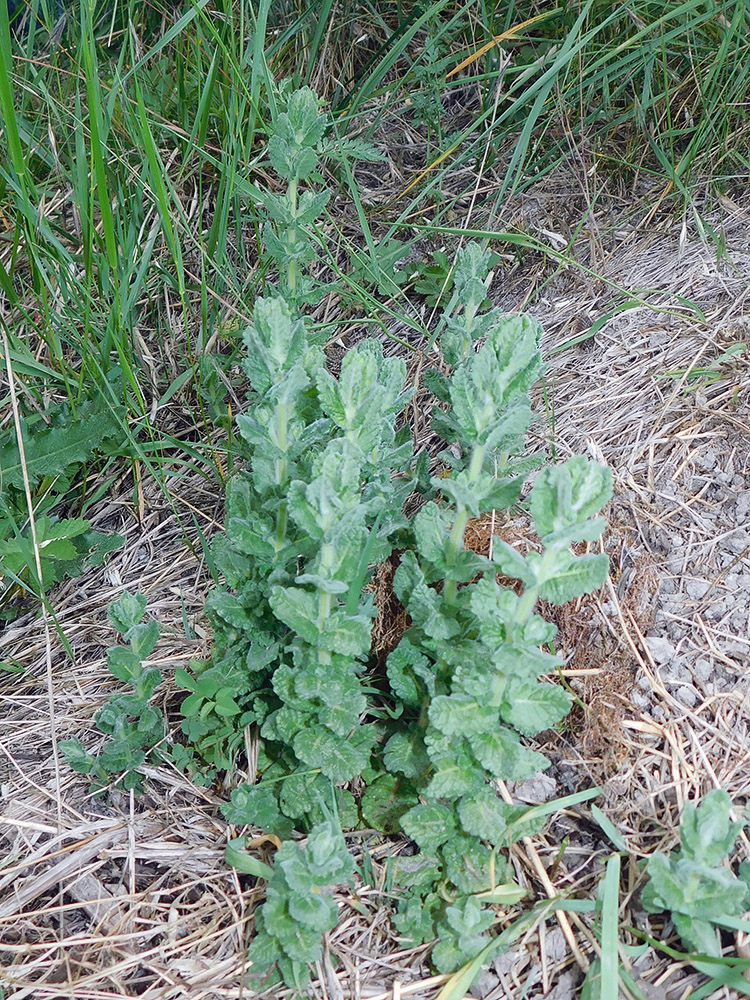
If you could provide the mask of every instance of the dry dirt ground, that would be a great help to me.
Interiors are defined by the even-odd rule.
[[[542,741],[554,764],[546,777],[507,791],[521,801],[547,800],[596,783],[604,786],[598,805],[628,843],[621,908],[622,925],[663,933],[639,908],[640,858],[674,845],[681,806],[714,786],[725,788],[740,807],[750,798],[750,738],[747,706],[750,651],[750,439],[748,354],[739,346],[750,344],[750,206],[728,201],[705,217],[724,242],[723,256],[689,218],[660,224],[657,213],[616,229],[608,221],[617,206],[601,204],[573,242],[569,267],[529,254],[496,270],[491,294],[511,310],[526,306],[543,323],[550,362],[536,430],[558,458],[582,452],[607,463],[615,473],[615,496],[608,509],[612,577],[603,592],[557,614],[561,643],[568,660],[567,680],[581,699],[567,727]],[[94,528],[120,531],[128,543],[104,568],[62,586],[52,598],[57,618],[47,629],[33,611],[16,620],[0,635],[0,660],[17,660],[24,675],[0,675],[0,975],[6,999],[143,997],[149,1000],[226,1000],[257,995],[246,983],[245,947],[260,889],[225,866],[222,853],[230,832],[219,811],[226,789],[197,789],[168,766],[147,770],[147,791],[140,799],[118,790],[102,801],[54,754],[54,741],[77,736],[93,751],[101,739],[91,719],[117,686],[105,669],[105,648],[116,643],[105,609],[125,588],[144,593],[163,633],[156,662],[167,678],[158,696],[176,731],[180,725],[172,670],[211,648],[202,611],[210,580],[197,543],[192,552],[184,540],[221,529],[221,501],[202,480],[174,478],[169,484],[176,513],[153,484],[145,483],[139,517],[127,477],[92,518]],[[373,863],[373,883],[340,895],[340,925],[330,938],[313,995],[334,1000],[434,999],[445,977],[431,978],[424,950],[403,951],[389,926],[384,861],[397,844],[366,844]],[[541,996],[563,1000],[574,995],[598,945],[583,917],[538,926],[483,976],[470,995],[488,1000]],[[612,845],[584,807],[557,815],[543,836],[514,848],[515,874],[537,900],[555,892],[592,897]],[[564,179],[516,200],[514,221],[563,249],[571,237],[563,222],[567,197]],[[649,948],[631,969],[651,1000],[683,999],[700,977]],[[617,312],[588,340],[554,353],[624,301],[617,288],[629,289],[646,303]],[[64,651],[57,628],[71,644],[73,660]]]

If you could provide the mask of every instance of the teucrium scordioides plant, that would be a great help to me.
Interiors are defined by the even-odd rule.
[[[268,147],[271,164],[287,184],[286,194],[262,199],[271,220],[265,242],[280,266],[279,298],[258,299],[245,339],[251,400],[237,424],[246,449],[247,470],[232,478],[227,495],[226,535],[214,545],[214,559],[226,583],[210,597],[208,609],[216,634],[213,661],[198,668],[212,692],[226,690],[222,704],[242,726],[252,726],[260,742],[256,784],[237,787],[223,813],[233,825],[254,825],[285,839],[296,829],[309,837],[305,848],[285,844],[278,852],[266,902],[259,912],[253,958],[259,970],[274,963],[290,985],[300,985],[300,965],[318,957],[318,936],[335,925],[335,907],[325,895],[308,911],[297,896],[308,891],[290,877],[310,856],[343,850],[341,832],[361,824],[410,836],[420,851],[397,865],[398,884],[408,888],[395,923],[407,941],[441,940],[433,959],[441,971],[452,970],[486,946],[493,916],[488,903],[518,899],[518,887],[501,884],[505,876],[504,848],[531,830],[522,809],[501,802],[491,781],[524,779],[547,765],[545,759],[520,741],[560,722],[571,706],[567,693],[546,679],[562,662],[547,649],[556,632],[536,611],[540,599],[562,604],[601,585],[608,569],[605,555],[572,553],[572,544],[596,541],[605,524],[596,516],[612,492],[609,472],[581,458],[539,472],[528,501],[542,548],[525,556],[495,538],[491,560],[464,549],[468,520],[518,503],[525,478],[541,461],[520,457],[531,417],[529,390],[541,374],[538,325],[530,318],[485,311],[488,255],[470,244],[458,256],[451,307],[442,325],[441,348],[455,370],[449,380],[435,371],[429,383],[448,410],[435,409],[434,428],[452,448],[441,453],[450,475],[426,476],[423,459],[418,473],[408,429],[394,431],[409,396],[403,361],[385,357],[378,341],[365,341],[346,354],[338,379],[328,372],[324,353],[299,315],[301,267],[312,255],[304,226],[324,206],[324,196],[300,197],[299,184],[313,172],[323,133],[315,95],[304,91],[289,96]],[[374,567],[395,549],[401,553],[393,587],[411,624],[381,671],[369,660],[375,608],[368,584]],[[402,513],[406,499],[419,487],[429,499],[410,523]],[[327,869],[310,886],[334,885],[338,870]],[[195,718],[186,720],[186,734],[200,738]],[[498,575],[518,581],[514,587],[500,585]],[[353,863],[340,868],[345,881]]]

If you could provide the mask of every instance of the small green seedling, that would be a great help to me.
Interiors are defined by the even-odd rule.
[[[704,796],[699,806],[686,804],[683,814],[680,834],[681,848],[671,855],[657,854],[650,858],[647,865],[648,881],[642,893],[642,902],[645,909],[653,913],[669,911],[676,929],[686,946],[693,952],[714,957],[721,957],[718,925],[726,918],[744,913],[750,905],[750,867],[746,861],[741,866],[739,879],[727,864],[743,825],[731,820],[731,799],[724,790],[712,790]]]
[[[159,669],[144,666],[142,661],[148,658],[154,650],[161,634],[156,621],[141,622],[147,605],[144,595],[125,592],[119,600],[109,607],[108,618],[129,645],[112,647],[107,650],[108,669],[115,679],[131,687],[133,693],[118,695],[108,701],[95,717],[97,729],[111,737],[99,755],[89,754],[77,738],[61,742],[60,749],[73,770],[91,776],[95,790],[104,791],[115,775],[122,775],[122,787],[142,791],[143,779],[139,770],[147,760],[149,753],[164,737],[166,729],[163,713],[149,703],[162,678]]]

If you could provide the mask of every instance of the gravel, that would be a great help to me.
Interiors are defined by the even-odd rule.
[[[671,469],[663,465],[653,487],[659,502],[659,520],[669,524],[669,530],[652,530],[652,551],[659,579],[654,604],[653,626],[644,641],[660,682],[674,699],[671,706],[654,694],[648,673],[637,674],[630,698],[633,710],[661,722],[673,711],[698,709],[706,697],[746,688],[746,669],[750,654],[750,531],[744,526],[750,519],[750,443],[740,435],[726,434],[723,440],[699,451],[676,482]],[[711,426],[711,418],[703,413],[704,426]]]

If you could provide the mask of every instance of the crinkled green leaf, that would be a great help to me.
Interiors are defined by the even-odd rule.
[[[445,562],[445,554],[449,536],[450,521],[433,501],[423,507],[414,518],[413,526],[419,554],[435,566],[442,566]]]
[[[406,608],[414,624],[423,629],[428,636],[435,639],[449,639],[459,632],[459,624],[444,612],[440,595],[426,584],[424,577],[415,556],[410,550],[402,555],[401,562],[394,578],[394,589],[397,595]]]
[[[490,774],[505,781],[523,781],[549,766],[549,761],[542,755],[523,746],[515,733],[499,725],[494,731],[486,733],[477,733],[470,736],[469,741],[473,752],[477,759],[487,770]]]
[[[475,897],[468,896],[461,899],[455,904],[447,908],[445,922],[440,924],[437,929],[439,939],[432,952],[433,963],[438,971],[442,973],[452,972],[479,954],[490,941],[487,932],[494,922],[494,915],[492,911],[482,907]]]
[[[270,607],[277,618],[308,643],[316,643],[319,635],[318,626],[318,600],[317,595],[298,588],[276,586],[272,588],[268,599]]]
[[[422,851],[429,855],[435,855],[439,847],[457,833],[456,821],[452,810],[445,806],[438,804],[417,804],[401,817],[401,827],[406,835],[418,845]]]
[[[502,719],[523,735],[534,736],[541,732],[554,726],[568,714],[572,701],[571,695],[556,685],[512,679],[508,685],[501,711]]]
[[[544,581],[540,591],[540,597],[556,605],[564,604],[597,590],[602,587],[607,578],[609,570],[609,557],[605,554],[595,554],[591,553],[566,560],[568,564],[553,576]]]
[[[231,802],[221,806],[221,811],[227,821],[237,826],[249,825],[282,837],[289,837],[292,827],[288,819],[280,812],[274,791],[269,787],[261,785],[251,785],[246,783],[231,791]]]
[[[508,806],[500,799],[495,791],[489,787],[485,787],[472,794],[464,796],[459,803],[458,812],[462,827],[465,832],[496,845],[502,844],[507,830],[508,812]]]
[[[313,892],[308,895],[295,894],[290,897],[289,904],[289,913],[293,919],[321,935],[333,929],[336,925],[338,913],[335,903],[330,897]]]
[[[126,591],[120,598],[109,606],[107,614],[110,621],[121,634],[125,635],[129,629],[139,622],[145,612],[147,599],[144,595],[139,593],[134,595]]]
[[[535,575],[530,569],[525,558],[515,549],[498,536],[494,536],[493,543],[492,561],[496,564],[500,573],[505,576],[522,581],[526,585],[533,586],[535,582]]]
[[[561,465],[547,467],[541,471],[532,489],[530,507],[538,535],[543,538],[555,532],[581,524],[599,512],[612,495],[612,474],[610,470],[577,455]]]
[[[447,696],[440,695],[432,699],[429,711],[430,723],[446,735],[459,735],[469,736],[473,733],[492,731],[498,724],[498,709],[481,704],[478,700],[467,695],[458,693]]]
[[[396,649],[389,654],[386,664],[386,669],[391,689],[394,695],[407,705],[413,707],[421,705],[425,697],[434,693],[434,677],[428,659],[404,637]]]
[[[675,928],[688,949],[699,954],[720,958],[722,954],[718,928],[709,921],[687,916],[680,913],[673,913],[672,918]]]
[[[383,760],[385,766],[389,772],[399,772],[412,779],[422,778],[427,772],[430,762],[423,741],[418,733],[397,732],[390,737],[384,749]]]
[[[391,860],[390,866],[394,874],[394,883],[405,888],[424,888],[433,886],[441,879],[442,869],[441,862],[435,857],[421,853],[413,856],[405,856],[401,855]]]
[[[363,770],[369,760],[369,749],[360,749],[352,741],[344,739],[323,726],[317,726],[307,730],[298,732],[293,741],[294,752],[309,767],[320,768],[323,774],[337,784],[352,780]]]
[[[287,303],[278,298],[259,298],[255,301],[252,325],[245,330],[243,337],[246,349],[244,367],[252,387],[258,392],[264,393],[282,378],[284,372],[302,359],[307,343],[305,324],[299,316],[293,316]]]
[[[397,913],[392,917],[393,924],[402,941],[412,947],[427,943],[435,938],[435,919],[442,906],[442,902],[437,894],[431,893],[423,900],[418,894],[414,893],[400,900]]]
[[[726,867],[713,867],[685,858],[676,859],[657,854],[650,858],[647,865],[649,880],[642,893],[643,907],[652,913],[667,910],[703,920],[720,920],[723,916],[744,913],[748,897],[747,886]]]
[[[713,789],[703,796],[697,809],[691,802],[686,804],[682,814],[680,832],[682,848],[685,857],[709,866],[718,866],[732,852],[741,829],[741,823],[731,821],[732,802],[728,793],[721,789]]]
[[[440,852],[445,862],[445,874],[459,891],[468,895],[488,890],[492,885],[503,881],[507,865],[501,855],[495,853],[477,838],[460,835],[453,837],[443,844]]]
[[[361,805],[363,819],[368,826],[385,833],[394,833],[399,830],[401,817],[410,809],[416,799],[415,788],[404,778],[398,778],[390,774],[383,774],[369,784],[362,798]]]

